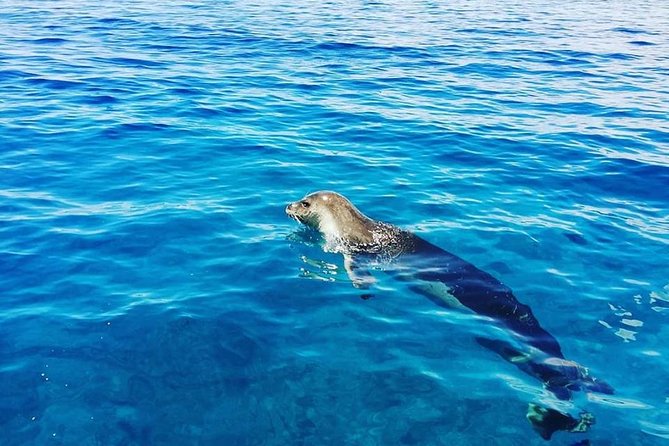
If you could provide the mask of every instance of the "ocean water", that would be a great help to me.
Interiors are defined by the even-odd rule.
[[[563,407],[566,412],[590,411],[598,420],[588,434],[557,433],[550,443],[565,446],[587,438],[594,445],[655,445],[669,442],[669,40],[669,3],[658,1],[421,1],[125,1],[117,2],[7,0],[0,2],[0,441],[1,445],[545,445],[524,417],[528,405],[552,399],[539,382],[473,341],[486,321],[473,321],[415,294],[378,270],[375,297],[364,301],[347,278],[340,255],[329,253],[284,214],[285,205],[311,191],[327,189],[343,192],[369,216],[397,224],[464,258],[503,281],[559,341],[566,355],[615,387],[615,396],[580,393]]]

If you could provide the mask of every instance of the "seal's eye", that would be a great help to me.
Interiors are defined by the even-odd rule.
[[[301,204],[303,208],[308,208],[310,205],[310,203],[306,201],[302,201]]]

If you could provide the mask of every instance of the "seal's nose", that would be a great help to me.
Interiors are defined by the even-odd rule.
[[[295,205],[294,203],[291,203],[287,205],[285,209],[285,212],[288,214],[292,213]]]

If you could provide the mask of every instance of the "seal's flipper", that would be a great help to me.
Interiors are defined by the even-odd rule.
[[[549,440],[555,432],[560,430],[577,433],[581,433],[586,432],[595,421],[594,416],[586,412],[581,413],[579,419],[577,419],[567,414],[562,413],[554,409],[547,408],[534,404],[529,404],[527,418],[530,422],[534,430],[545,440]]]
[[[574,383],[564,374],[562,369],[552,367],[533,358],[531,354],[519,350],[508,342],[480,337],[474,339],[481,345],[491,350],[529,375],[538,379],[544,384],[545,388],[551,392],[559,399],[564,401],[571,399],[571,391],[575,389]]]
[[[369,287],[376,283],[376,280],[368,270],[361,267],[351,255],[344,255],[344,263],[345,269],[354,287],[361,289],[369,289]],[[368,294],[366,294],[367,298],[372,297]]]
[[[584,390],[592,392],[600,393],[610,395],[614,395],[615,391],[613,387],[604,381],[600,379],[588,376],[586,376],[583,380],[582,386]]]
[[[509,362],[516,364],[524,364],[530,361],[530,355],[522,352],[515,348],[510,344],[504,341],[496,340],[480,337],[476,337],[475,339],[480,345],[493,351]]]
[[[575,362],[560,358],[553,357],[544,359],[539,366],[543,370],[544,375],[548,378],[545,382],[547,388],[551,390],[554,388],[563,388],[569,390],[581,390],[606,394],[614,394],[614,388],[602,380],[590,376],[589,371],[584,367]]]

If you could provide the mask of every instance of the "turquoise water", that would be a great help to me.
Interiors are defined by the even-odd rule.
[[[527,404],[552,400],[539,383],[472,340],[485,324],[443,309],[377,271],[376,297],[363,301],[344,273],[342,258],[323,249],[284,214],[284,206],[311,191],[328,188],[345,194],[368,215],[397,224],[466,259],[505,282],[560,342],[563,352],[617,389],[614,396],[580,394],[562,407],[571,414],[586,409],[598,422],[587,435],[557,433],[551,443],[565,446],[586,438],[596,445],[653,445],[669,440],[668,330],[669,300],[669,4],[662,2],[508,2],[503,6],[483,1],[239,2],[7,2],[0,8],[0,442],[4,445],[390,445],[546,445],[525,419]]]

